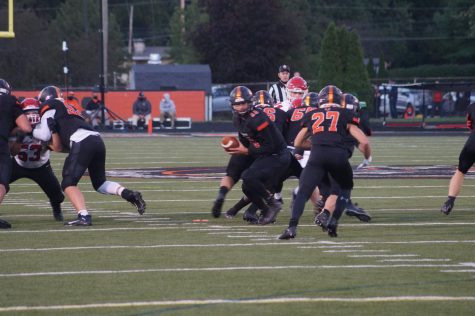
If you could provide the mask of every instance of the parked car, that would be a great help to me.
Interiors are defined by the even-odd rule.
[[[403,88],[398,88],[398,96],[396,106],[396,110],[398,115],[402,116],[406,109],[408,103],[411,102],[417,115],[423,112],[423,103],[426,107],[426,112],[431,110],[432,106],[432,91],[428,90],[415,89]],[[391,86],[386,86],[386,91],[383,86],[379,86],[380,96],[380,102],[379,111],[380,115],[385,115],[390,116],[389,93],[391,89]]]
[[[212,109],[213,113],[224,113],[231,112],[231,109],[229,101],[229,95],[231,91],[229,87],[225,86],[213,86],[212,89]]]

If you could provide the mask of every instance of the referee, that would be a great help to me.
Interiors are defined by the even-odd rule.
[[[281,65],[278,70],[279,71],[278,73],[279,81],[271,86],[269,90],[270,95],[271,95],[275,102],[276,103],[280,103],[287,100],[287,92],[286,85],[289,79],[290,75],[290,67],[286,65]]]

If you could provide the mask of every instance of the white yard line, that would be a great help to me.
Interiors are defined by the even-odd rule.
[[[199,305],[236,304],[272,304],[305,303],[339,302],[342,303],[376,303],[399,302],[437,302],[460,301],[475,301],[475,296],[389,296],[385,297],[361,297],[357,298],[351,297],[286,297],[259,299],[223,299],[219,298],[215,299],[199,300],[190,299],[184,300],[153,301],[137,302],[105,303],[84,304],[76,305],[54,305],[32,306],[16,306],[0,307],[0,312],[14,312],[37,311],[60,310],[78,310],[108,308],[148,307],[157,306],[176,306]]]
[[[1,273],[0,278],[21,277],[50,276],[79,275],[83,276],[88,275],[116,274],[137,273],[157,273],[180,272],[216,272],[231,271],[264,270],[303,270],[326,269],[381,269],[410,268],[462,268],[466,266],[459,264],[394,264],[390,265],[382,264],[363,264],[361,265],[307,265],[285,266],[250,266],[220,267],[208,267],[194,268],[190,267],[178,268],[135,269],[131,270],[100,270],[64,271],[40,272],[8,273]]]

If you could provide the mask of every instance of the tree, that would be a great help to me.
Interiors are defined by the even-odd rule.
[[[199,62],[209,64],[212,70],[214,82],[238,82],[261,81],[275,78],[277,65],[291,62],[295,52],[299,52],[302,44],[301,25],[295,21],[291,12],[284,9],[280,1],[272,0],[239,0],[233,1],[205,0],[205,5],[209,18],[207,22],[200,23],[190,36],[192,43],[200,57]]]
[[[41,19],[31,10],[22,10],[16,14],[14,22],[15,38],[9,39],[0,39],[0,62],[1,76],[9,82],[14,89],[28,89],[34,87],[40,88],[47,84],[60,82],[59,71],[62,64],[58,64],[58,60],[62,60],[60,53],[60,44],[53,41],[48,32],[48,25],[46,21]],[[44,54],[46,50],[50,54]],[[52,49],[57,46],[57,50]]]
[[[329,84],[335,85],[339,87],[343,84],[343,64],[341,59],[341,55],[338,50],[339,45],[337,28],[334,23],[330,23],[324,35],[321,46],[319,58],[320,60],[320,66],[318,74],[318,85],[322,87]]]
[[[59,49],[61,41],[67,41],[69,49],[69,66],[71,74],[71,83],[75,85],[91,85],[91,83],[99,83],[101,46],[100,48],[101,34],[96,31],[100,29],[101,17],[99,2],[94,0],[85,0],[86,6],[82,1],[66,0],[59,10],[55,18],[51,24],[51,31],[52,37],[56,40]],[[124,53],[123,54],[121,36],[118,25],[113,14],[109,14],[108,63],[108,83],[111,83],[112,73],[119,70],[122,65]],[[87,16],[87,24],[83,23],[84,16]],[[83,14],[76,14],[81,11]]]

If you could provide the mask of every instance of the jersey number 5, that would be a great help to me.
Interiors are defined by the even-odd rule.
[[[312,115],[312,121],[315,120],[315,121],[312,125],[312,133],[314,134],[319,133],[324,131],[324,126],[322,126],[322,123],[326,120],[331,120],[330,125],[328,129],[329,132],[337,132],[337,125],[340,114],[339,112],[335,111],[330,111],[326,112],[317,112]]]

